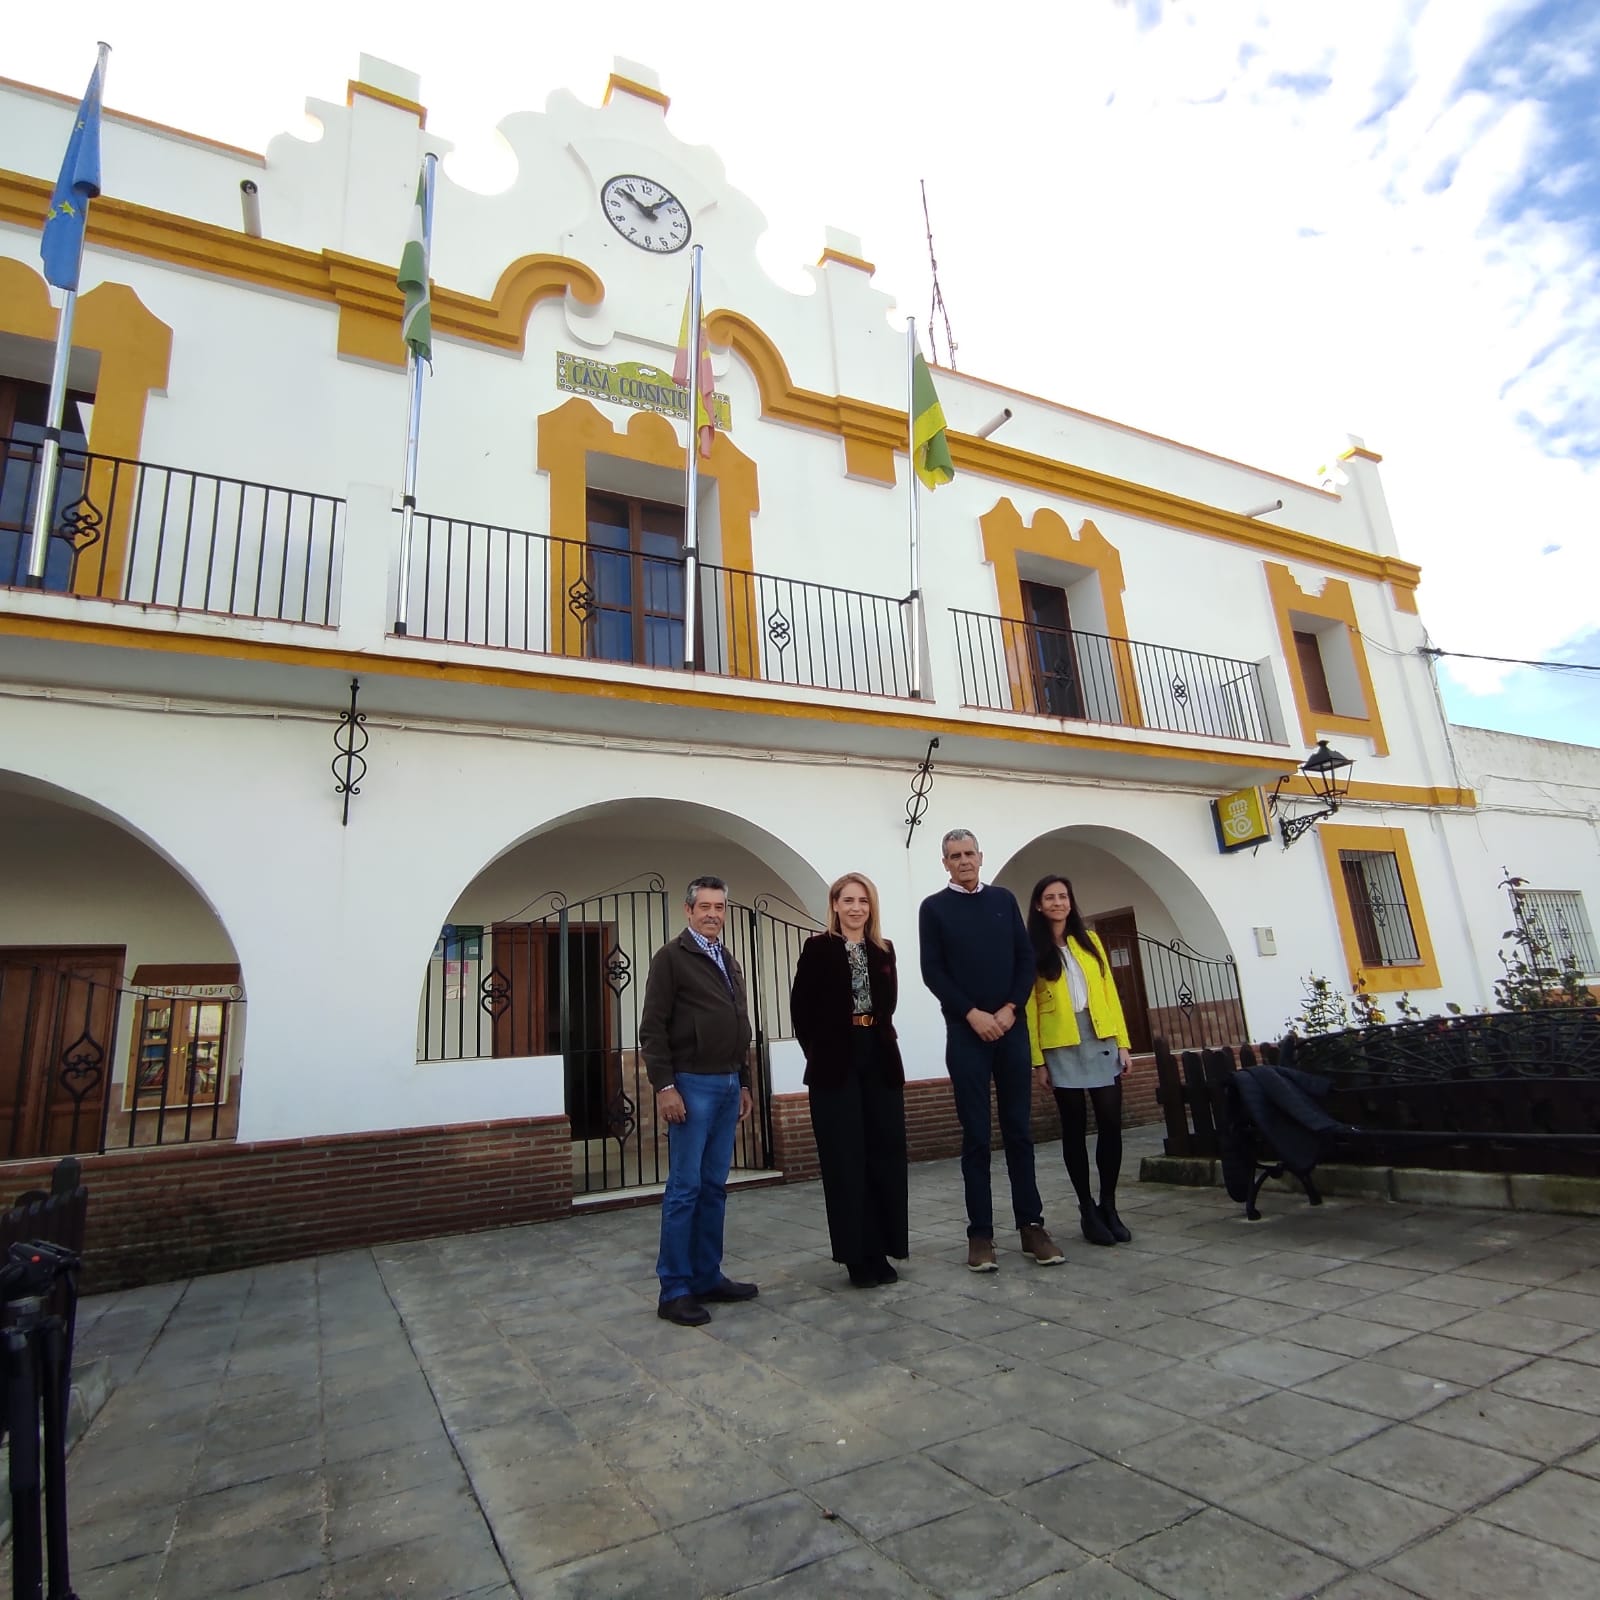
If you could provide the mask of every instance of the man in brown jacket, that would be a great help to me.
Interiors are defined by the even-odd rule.
[[[719,877],[698,877],[687,886],[685,931],[656,952],[648,971],[638,1041],[669,1139],[669,1174],[661,1205],[658,1316],[681,1326],[700,1326],[711,1320],[703,1302],[745,1301],[758,1295],[756,1284],[730,1281],[721,1271],[727,1183],[737,1126],[752,1113],[748,1051],[753,1036],[742,970],[720,940],[727,912],[727,886]]]

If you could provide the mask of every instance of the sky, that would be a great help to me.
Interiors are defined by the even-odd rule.
[[[571,7],[282,0],[263,12],[176,0],[82,0],[66,10],[28,6],[7,20],[0,73],[78,95],[101,37],[113,44],[107,104],[255,150],[303,122],[306,97],[340,101],[364,51],[419,72],[431,131],[453,141],[451,177],[490,190],[510,182],[510,157],[495,124],[563,87],[597,103],[617,56],[654,68],[672,101],[668,125],[687,142],[710,144],[770,222],[759,255],[772,277],[802,291],[829,224],[855,232],[903,312],[927,317],[931,276],[917,181],[925,180],[959,369],[1305,481],[1319,481],[1353,432],[1377,452],[1403,555],[1424,567],[1420,605],[1434,645],[1450,652],[1600,664],[1600,5],[1584,0],[1017,0],[982,9],[952,0],[813,0],[806,8],[749,4],[713,10],[616,0]],[[1600,673],[1544,671],[1446,659],[1439,680],[1454,721],[1600,745]]]

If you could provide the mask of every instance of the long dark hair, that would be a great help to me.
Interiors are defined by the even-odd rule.
[[[1071,901],[1065,928],[1067,938],[1075,942],[1083,952],[1094,957],[1104,975],[1105,963],[1094,944],[1080,912],[1077,896],[1069,879],[1059,874],[1049,874],[1037,882],[1030,895],[1026,926],[1034,950],[1037,975],[1044,980],[1052,983],[1062,976],[1062,960],[1050,921],[1039,908],[1039,901],[1043,893],[1054,884],[1063,884]]]

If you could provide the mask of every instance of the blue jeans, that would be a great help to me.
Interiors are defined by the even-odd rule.
[[[1014,1219],[1018,1228],[1042,1221],[1042,1203],[1036,1183],[1031,1126],[1032,1080],[1028,1031],[1020,1019],[1009,1032],[990,1044],[980,1039],[964,1020],[947,1020],[947,1065],[962,1133],[961,1165],[969,1223],[968,1237],[993,1239],[994,1225],[990,1178],[990,1085],[992,1081],[1010,1183]]]
[[[740,1085],[737,1073],[702,1074],[685,1072],[675,1079],[686,1110],[686,1121],[668,1126],[669,1172],[661,1207],[661,1237],[657,1269],[661,1301],[708,1293],[720,1282],[726,1203],[726,1182],[732,1159],[740,1104]]]

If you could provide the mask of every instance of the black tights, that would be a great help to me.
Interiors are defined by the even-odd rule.
[[[1097,1127],[1096,1153],[1101,1205],[1113,1208],[1122,1159],[1121,1112],[1122,1092],[1120,1080],[1109,1085],[1087,1090],[1054,1088],[1054,1097],[1060,1113],[1064,1162],[1081,1207],[1093,1206],[1087,1145],[1087,1105],[1092,1099]]]

